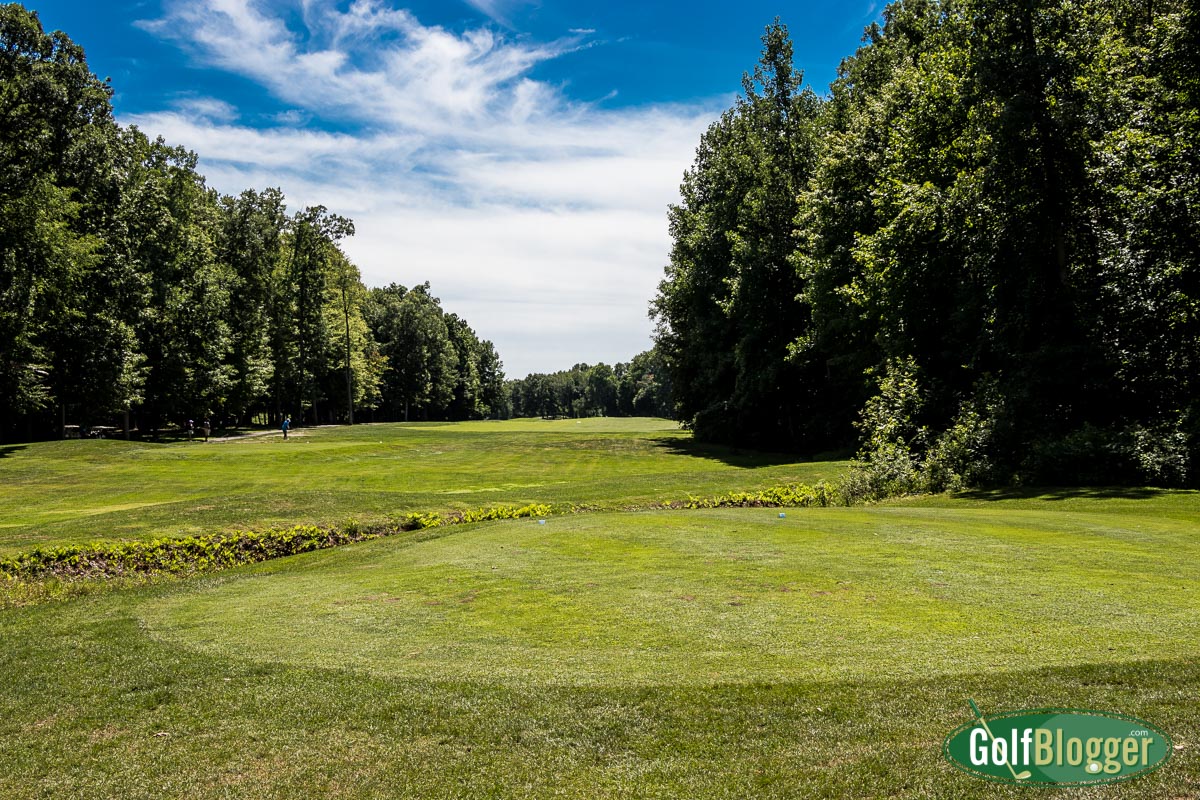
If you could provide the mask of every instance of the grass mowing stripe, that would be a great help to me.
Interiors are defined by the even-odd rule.
[[[994,710],[1053,704],[1116,709],[1154,720],[1185,744],[1167,769],[1133,782],[1092,791],[1088,797],[1163,800],[1194,796],[1200,788],[1200,758],[1187,733],[1200,725],[1192,689],[1200,683],[1200,662],[1194,657],[1017,670],[993,669],[946,678],[797,681],[770,684],[630,687],[529,686],[478,682],[404,680],[339,669],[310,669],[195,653],[149,637],[124,606],[163,592],[187,591],[178,585],[51,609],[46,606],[0,617],[0,678],[8,690],[0,696],[0,795],[9,798],[228,798],[445,798],[485,796],[543,798],[889,797],[964,800],[1026,797],[1020,790],[971,780],[940,759],[940,738],[966,720],[963,703],[968,696]]]
[[[243,531],[199,537],[164,538],[151,541],[95,542],[85,546],[66,546],[34,550],[0,559],[0,575],[7,577],[0,605],[23,604],[39,597],[47,599],[55,594],[25,581],[44,582],[48,580],[122,578],[135,574],[204,572],[358,542],[413,530],[502,519],[545,517],[555,513],[580,513],[596,509],[576,506],[555,510],[550,505],[534,504],[521,507],[497,506],[443,515],[435,513],[411,514],[388,523],[364,526],[354,521],[340,528],[305,526],[259,532]],[[770,488],[756,492],[742,492],[656,504],[660,507],[683,508],[827,506],[839,502],[838,489],[821,483],[814,488],[802,485]]]
[[[837,476],[845,462],[806,463],[789,456],[747,453],[730,448],[699,446],[665,420],[623,419],[574,422],[532,420],[434,425],[369,425],[311,430],[289,442],[272,435],[233,442],[155,444],[106,440],[49,442],[7,448],[0,472],[0,553],[104,539],[199,535],[241,529],[283,528],[300,523],[338,527],[352,519],[369,526],[409,512],[452,512],[493,505],[586,504],[612,508],[798,482],[811,484]]]
[[[763,682],[842,676],[957,674],[995,666],[1013,669],[1034,659],[1047,665],[1185,655],[1196,651],[1200,632],[1195,585],[1200,585],[1200,546],[1185,528],[1139,545],[1141,563],[1133,581],[1121,571],[1126,552],[1092,552],[1086,560],[1062,558],[1086,537],[1067,513],[1058,523],[1068,542],[1036,547],[1016,530],[1022,561],[1015,569],[1010,548],[972,549],[970,525],[955,533],[895,526],[887,509],[808,509],[784,519],[762,509],[596,515],[553,519],[544,525],[518,520],[465,530],[452,537],[397,550],[384,541],[299,558],[303,572],[281,564],[250,580],[235,580],[145,604],[139,613],[154,635],[216,654],[252,651],[262,658],[312,667],[336,665],[401,677],[584,684],[630,683]],[[981,538],[992,542],[1004,533],[988,522]]]

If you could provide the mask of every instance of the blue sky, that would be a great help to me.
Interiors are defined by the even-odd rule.
[[[733,100],[742,76],[757,60],[762,30],[777,14],[790,29],[799,65],[817,92],[824,92],[842,57],[851,53],[882,4],[866,2],[596,3],[507,0],[111,0],[30,0],[48,29],[60,28],[85,47],[92,71],[112,79],[117,119],[196,151],[210,184],[224,193],[279,185],[293,208],[319,203],[356,220],[357,235],[344,246],[369,285],[429,281],[446,308],[465,317],[482,337],[494,340],[510,376],[566,368],[577,362],[624,361],[651,344],[646,310],[669,254],[666,213],[703,130]]]

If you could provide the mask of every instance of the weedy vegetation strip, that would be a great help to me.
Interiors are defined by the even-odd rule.
[[[663,503],[660,507],[671,509],[699,509],[741,507],[825,507],[837,505],[850,505],[838,486],[821,481],[815,486],[799,484],[771,487],[763,490],[751,492],[734,492],[705,498],[691,497],[687,500]]]
[[[48,577],[92,579],[154,573],[184,573],[210,571],[378,538],[398,533],[455,524],[548,515],[551,510],[548,505],[533,504],[521,507],[501,506],[445,515],[433,514],[410,514],[384,525],[364,526],[352,521],[338,528],[306,525],[263,531],[242,531],[193,537],[156,539],[147,541],[98,542],[84,545],[35,550],[0,559],[0,572],[12,579],[35,580]]]
[[[585,506],[569,506],[557,510],[547,503],[521,506],[497,506],[447,514],[412,513],[383,524],[367,526],[351,521],[337,527],[306,525],[262,531],[244,531],[178,538],[105,542],[33,550],[0,559],[0,572],[10,580],[33,581],[45,579],[104,579],[150,574],[180,574],[211,571],[408,532],[458,524],[498,520],[550,516],[556,513],[581,513],[592,509]],[[701,509],[736,507],[812,507],[845,504],[836,486],[821,482],[814,487],[803,484],[778,486],[755,492],[736,492],[707,497],[695,497],[648,506],[632,507],[625,510],[644,510],[648,508]]]

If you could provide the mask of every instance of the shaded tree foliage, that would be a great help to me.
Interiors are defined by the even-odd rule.
[[[670,227],[674,242],[670,264],[652,309],[659,322],[657,345],[672,365],[675,396],[681,415],[703,438],[759,443],[808,444],[817,431],[810,423],[814,403],[809,376],[816,362],[813,357],[792,358],[793,342],[808,333],[810,321],[804,305],[796,302],[804,286],[789,260],[794,249],[792,226],[798,210],[797,199],[816,163],[816,126],[821,103],[811,89],[802,88],[802,74],[794,68],[792,46],[785,27],[777,20],[763,35],[763,56],[753,73],[743,76],[744,97],[705,132],[693,168],[684,176],[681,204],[670,209]]]
[[[0,224],[0,405],[10,426],[16,416],[50,408],[68,383],[62,371],[71,367],[71,359],[58,358],[58,348],[73,334],[92,334],[74,345],[80,349],[93,348],[106,341],[119,351],[109,362],[94,362],[80,392],[131,383],[130,332],[110,306],[101,302],[84,309],[90,285],[103,268],[96,223],[87,204],[102,204],[111,144],[116,132],[110,105],[111,89],[88,71],[82,49],[61,32],[46,34],[35,16],[16,4],[0,6]]]
[[[765,80],[709,129],[683,184],[683,203],[670,211],[674,250],[653,309],[683,418],[703,437],[761,441],[802,448],[835,441],[864,444],[863,456],[893,478],[904,472],[927,488],[992,481],[1189,483],[1196,481],[1198,351],[1197,188],[1197,13],[1188,2],[908,0],[891,4],[855,54],[844,61],[828,96],[805,110],[805,126],[780,125],[778,81]],[[737,314],[738,292],[749,284],[760,301],[772,295],[761,279],[783,250],[794,271],[778,311],[762,301],[763,315]],[[790,182],[772,181],[741,127],[749,117],[761,141],[777,141],[775,153],[811,153]],[[768,27],[757,76],[788,75],[780,66],[786,30]],[[795,200],[794,217],[756,212],[782,205]],[[785,356],[777,355],[780,330],[792,337]]]

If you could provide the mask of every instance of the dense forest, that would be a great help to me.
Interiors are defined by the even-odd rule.
[[[508,399],[500,360],[491,342],[479,338],[465,320],[444,311],[428,285],[368,290],[338,244],[355,232],[352,222],[318,205],[289,213],[279,189],[248,190],[233,198],[207,188],[194,154],[113,122],[110,86],[90,72],[82,49],[61,32],[45,33],[36,14],[11,3],[0,7],[0,365],[0,440],[62,435],[64,425],[127,424],[146,432],[211,417],[217,425],[262,421],[353,422],[356,414],[378,419],[433,418],[462,419],[508,415]]]
[[[610,366],[604,363],[594,365],[578,364],[571,369],[548,374],[536,373],[508,383],[510,409],[513,416],[524,417],[653,416],[669,418],[674,416],[670,379],[666,365],[656,348],[636,355],[630,362]]]
[[[890,5],[823,97],[804,87],[786,28],[777,21],[764,34],[761,62],[743,80],[745,94],[706,131],[669,219],[674,249],[652,309],[680,416],[704,439],[810,451],[860,445],[868,494],[992,483],[1140,483],[1196,486],[1200,467],[1200,16],[1188,0],[906,0]]]

